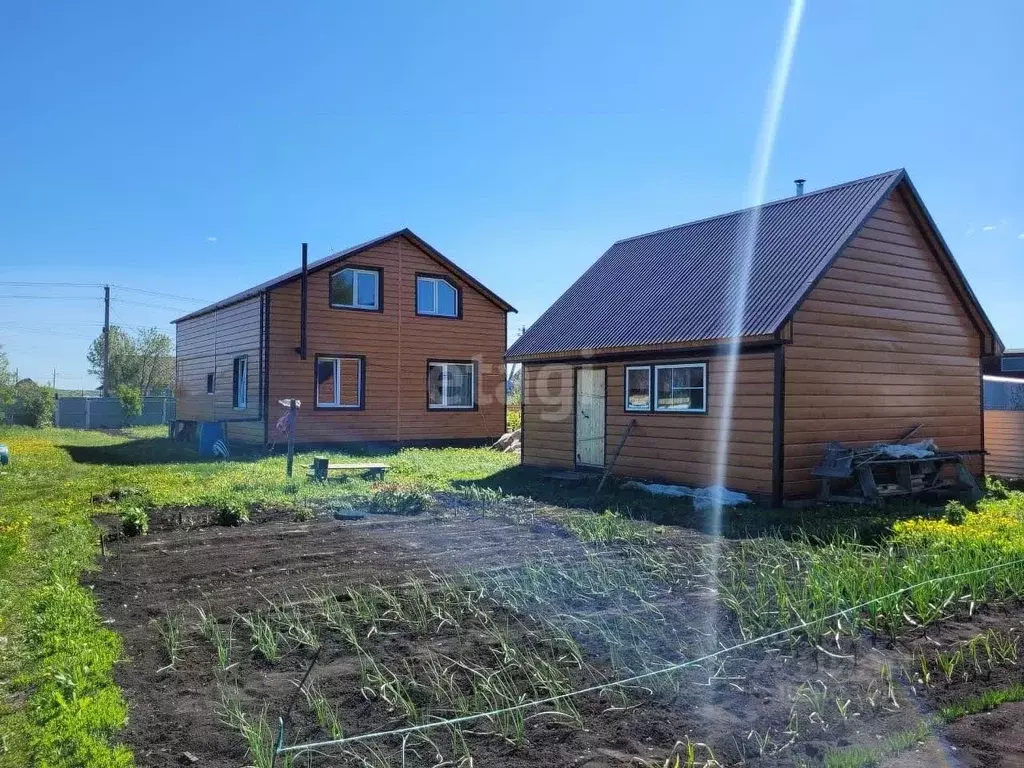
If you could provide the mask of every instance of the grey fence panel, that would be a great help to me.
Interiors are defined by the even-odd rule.
[[[55,416],[55,425],[59,427],[85,429],[119,428],[125,426],[126,420],[123,409],[117,398],[109,397],[64,397],[58,399]],[[169,423],[175,416],[175,399],[168,397],[144,397],[141,414],[132,418],[129,423],[136,426],[149,426]]]

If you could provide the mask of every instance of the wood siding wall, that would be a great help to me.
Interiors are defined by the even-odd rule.
[[[984,414],[985,420],[985,447],[988,453],[986,459],[986,473],[993,475],[1014,478],[1024,478],[1024,411],[986,410]]]
[[[624,406],[624,367],[651,362],[644,359],[596,366],[605,368],[607,385],[605,458],[610,461],[630,421],[635,418],[638,424],[625,443],[615,467],[615,474],[706,486],[714,481],[716,448],[725,386],[725,358],[715,357],[656,361],[660,363],[708,361],[708,414],[681,414],[626,412]],[[774,353],[743,353],[738,364],[726,483],[729,488],[769,496],[772,488]],[[573,368],[563,364],[530,364],[525,366],[523,430],[523,463],[533,465],[567,467],[574,466]]]
[[[303,401],[296,429],[296,441],[307,443],[380,441],[481,440],[496,438],[504,432],[506,313],[468,284],[464,283],[406,238],[398,237],[361,253],[339,265],[312,273],[308,278],[307,359],[303,362],[296,353],[300,332],[300,281],[294,281],[272,291],[270,302],[270,396],[271,440],[274,422],[284,411],[277,400],[296,396]],[[314,360],[317,355],[365,356],[364,409],[314,409]],[[477,410],[439,411],[427,409],[427,360],[476,361]],[[329,274],[345,265],[381,268],[382,312],[338,309],[329,306]],[[416,273],[445,274],[461,291],[463,317],[454,319],[418,316],[415,311]]]
[[[260,326],[261,298],[255,297],[234,305],[176,324],[176,419],[202,421],[226,420],[229,441],[244,443],[262,443],[264,431],[260,408],[261,354]],[[233,408],[233,360],[240,355],[247,355],[247,407],[243,410]],[[207,393],[207,376],[215,373],[215,390],[212,395]]]
[[[977,450],[982,448],[982,395],[980,369],[981,338],[897,191],[874,215],[819,282],[795,314],[792,325],[792,345],[785,350],[785,496],[808,496],[817,486],[810,473],[829,439],[855,445],[895,439],[916,423],[923,424],[917,436],[934,438],[943,450]]]

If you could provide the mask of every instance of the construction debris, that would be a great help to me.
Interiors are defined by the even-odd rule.
[[[521,451],[521,430],[519,429],[505,434],[491,446],[491,449],[505,453]]]
[[[623,488],[636,488],[655,495],[686,497],[692,498],[695,510],[702,511],[712,508],[717,504],[730,507],[751,503],[751,499],[743,493],[733,491],[718,485],[714,485],[704,488],[693,488],[685,486],[650,483],[645,483],[637,481],[630,481],[622,485]]]

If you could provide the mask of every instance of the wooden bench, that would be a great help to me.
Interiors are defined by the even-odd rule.
[[[331,464],[327,458],[321,457],[315,457],[312,464],[306,466],[310,469],[309,476],[313,479],[319,481],[326,481],[330,472],[354,472],[377,478],[381,478],[390,467],[386,464],[374,463],[341,463]]]

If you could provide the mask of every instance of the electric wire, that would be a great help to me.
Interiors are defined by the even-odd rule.
[[[339,739],[287,746],[283,746],[283,720],[279,721],[280,729],[276,754],[300,752],[394,736],[403,735],[490,718],[556,702],[566,699],[628,685],[678,671],[714,659],[719,656],[786,635],[812,625],[833,620],[875,604],[927,585],[992,571],[1016,565],[1024,565],[1024,558],[969,571],[937,577],[920,582],[847,608],[813,621],[803,621],[794,626],[745,641],[700,657],[629,677],[499,709],[389,730],[356,735]]]

